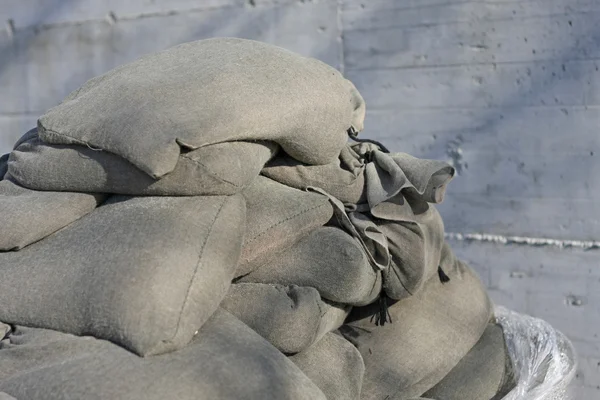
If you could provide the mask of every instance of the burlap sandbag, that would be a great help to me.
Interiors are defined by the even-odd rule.
[[[11,330],[12,328],[8,325],[4,323],[0,322],[0,340],[3,340],[8,334]]]
[[[363,357],[366,369],[361,398],[367,400],[383,399],[400,400],[421,395],[432,387],[451,371],[478,341],[485,330],[492,315],[492,305],[480,280],[472,270],[460,261],[445,269],[451,281],[443,284],[436,275],[428,281],[423,289],[414,295],[391,305],[388,309],[392,322],[381,326],[375,326],[381,310],[378,302],[366,307],[354,308],[347,321],[340,329],[345,338],[355,344]]]
[[[256,283],[239,283],[232,285],[227,295],[221,303],[221,307],[240,319],[281,351],[288,354],[300,352],[322,338],[326,333],[338,329],[343,323],[351,308],[333,304],[322,301],[317,290],[311,287],[287,286]]]
[[[35,191],[19,186],[10,178],[0,181],[0,225],[2,232],[0,236],[0,251],[17,250],[46,237],[91,212],[104,200],[105,196],[99,194],[95,195],[84,193]]]
[[[192,342],[183,349],[164,355],[141,358],[112,343],[90,337],[79,337],[48,330],[18,327],[16,332],[0,344],[0,390],[21,400],[57,400],[74,399],[97,400],[163,400],[167,399],[188,400],[262,400],[266,399],[325,400],[325,396],[292,362],[244,324],[226,312],[219,309],[206,323]]]
[[[357,204],[366,200],[365,189],[364,162],[354,150],[352,145],[348,144],[342,150],[337,160],[327,165],[309,165],[301,162],[283,153],[273,159],[266,165],[261,174],[286,185],[300,189],[305,189],[309,187],[318,187],[345,203]]]
[[[289,358],[323,391],[328,400],[359,400],[365,367],[361,355],[353,345],[341,336],[335,333],[328,333],[322,339],[306,350]]]
[[[506,348],[503,332],[500,325],[490,324],[479,341],[459,363],[456,367],[451,370],[442,380],[431,389],[425,393],[425,396],[435,399],[444,400],[479,400],[502,399],[515,385],[512,373],[511,361]]]
[[[3,180],[4,177],[8,169],[8,160],[9,154],[5,154],[1,156],[0,157],[0,181]]]
[[[21,185],[39,190],[89,192],[98,193],[111,193],[133,195],[230,195],[239,192],[256,178],[264,165],[275,152],[277,146],[269,142],[233,142],[211,145],[180,155],[174,170],[162,179],[158,180],[151,177],[121,157],[105,151],[98,151],[87,146],[71,145],[50,145],[42,143],[37,136],[33,136],[19,145],[11,154],[8,166],[10,173]]]
[[[321,227],[314,230],[289,249],[273,258],[269,262],[244,276],[240,278],[239,282],[253,282],[289,285],[309,286],[317,289],[322,298],[339,303],[353,305],[363,305],[368,304],[375,300],[381,291],[381,272],[373,269],[368,260],[364,251],[355,239],[341,229],[334,227]]]
[[[267,140],[276,142],[292,157],[310,164],[326,164],[334,161],[347,141],[347,130],[352,127],[359,132],[362,128],[365,112],[364,102],[356,88],[335,69],[315,59],[306,58],[276,46],[254,41],[234,38],[218,38],[187,43],[143,57],[131,63],[119,67],[89,81],[68,96],[63,103],[51,109],[38,120],[40,138],[45,142],[56,144],[81,144],[108,151],[123,157],[152,177],[159,178],[174,170],[182,149],[194,149],[222,142],[246,140]]]
[[[62,230],[18,252],[0,253],[0,320],[9,323],[54,329],[75,334],[88,334],[117,343],[142,356],[173,351],[189,343],[194,334],[217,308],[229,287],[240,252],[245,223],[245,204],[242,195],[231,196],[183,197],[112,197],[101,207]]]
[[[243,276],[287,249],[312,230],[326,224],[333,215],[333,208],[326,197],[315,193],[311,193],[292,188],[264,177],[259,177],[243,192],[247,205],[247,231],[240,261],[235,276]]]
[[[390,221],[374,219],[374,222],[386,237],[391,258],[390,266],[383,271],[383,283],[385,292],[390,298],[398,300],[405,298],[418,292],[431,277],[437,274],[445,245],[445,251],[451,253],[451,250],[444,240],[444,227],[442,219],[435,207],[431,206],[414,222],[406,221]],[[453,257],[450,253],[446,256]]]

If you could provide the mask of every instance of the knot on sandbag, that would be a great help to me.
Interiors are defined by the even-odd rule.
[[[355,129],[354,127],[350,127],[347,132],[348,132],[348,134],[349,138],[358,143],[370,143],[375,145],[378,146],[381,151],[385,153],[390,153],[389,149],[384,145],[380,142],[373,139],[362,138],[358,138],[358,133]]]

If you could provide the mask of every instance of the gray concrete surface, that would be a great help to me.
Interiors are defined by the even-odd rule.
[[[600,70],[600,1],[594,0],[232,0],[3,0],[0,6],[0,152],[9,151],[13,141],[33,125],[39,115],[90,78],[141,55],[186,41],[215,36],[235,36],[263,40],[318,58],[343,71],[357,85],[367,102],[366,136],[383,140],[395,151],[404,151],[417,156],[446,159],[454,164],[460,173],[449,189],[446,202],[440,207],[448,232],[549,239],[520,245],[471,240],[452,240],[453,248],[479,271],[496,301],[514,309],[544,318],[573,338],[581,362],[577,382],[582,400],[600,398],[600,264],[600,249],[585,250],[577,244],[600,242]],[[574,248],[561,248],[562,244],[575,244]]]

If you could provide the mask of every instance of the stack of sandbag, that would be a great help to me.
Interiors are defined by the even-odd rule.
[[[443,223],[433,204],[441,202],[454,170],[448,164],[387,151],[383,145],[356,137],[363,127],[366,106],[356,88],[332,67],[273,46],[248,40],[226,38],[193,42],[144,57],[91,80],[39,119],[37,127],[23,135],[9,156],[0,157],[0,322],[0,395],[29,400],[90,399],[415,399],[497,399],[514,384],[501,330],[494,322],[492,305],[476,273],[455,257],[444,239]]]

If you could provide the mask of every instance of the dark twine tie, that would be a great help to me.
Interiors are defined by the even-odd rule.
[[[386,153],[390,153],[390,152],[381,142],[371,139],[362,138],[358,138],[358,132],[353,128],[355,127],[350,127],[352,128],[348,129],[348,134],[350,138],[356,142],[361,143],[369,143],[374,144],[378,146],[382,152]]]

